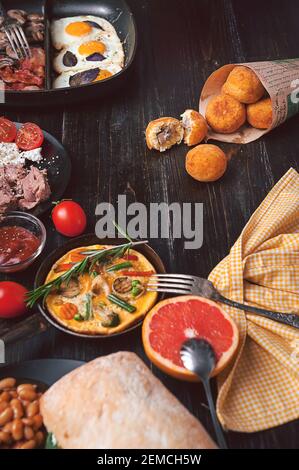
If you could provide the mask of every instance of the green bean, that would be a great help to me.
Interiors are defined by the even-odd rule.
[[[113,294],[109,294],[108,297],[109,300],[113,303],[117,305],[130,313],[134,313],[136,311],[136,307],[126,302],[115,295]]]

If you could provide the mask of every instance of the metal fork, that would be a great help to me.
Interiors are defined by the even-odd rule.
[[[4,28],[4,31],[11,47],[15,54],[18,59],[23,59],[31,57],[31,50],[24,32],[21,26],[8,18],[3,7],[2,2],[0,2],[0,15],[3,16],[4,20],[2,27]]]
[[[198,295],[227,305],[235,308],[266,317],[270,319],[299,329],[299,315],[292,313],[282,313],[255,307],[237,302],[229,299],[220,294],[209,280],[195,276],[180,274],[155,274],[150,277],[147,286],[147,291],[154,292],[159,292],[179,294],[183,295],[186,294]]]

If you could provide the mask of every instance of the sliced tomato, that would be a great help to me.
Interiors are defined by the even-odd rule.
[[[14,123],[4,117],[0,117],[0,142],[2,142],[9,143],[14,141],[16,137],[17,131],[17,129]]]
[[[133,261],[138,261],[138,256],[130,254],[125,254],[122,258],[126,260]]]
[[[87,255],[82,254],[79,252],[73,252],[75,253],[71,253],[70,258],[71,262],[74,262],[75,263],[83,261],[87,256]]]
[[[154,271],[122,271],[121,274],[122,276],[137,277],[149,277],[153,275],[154,273]]]
[[[54,269],[55,273],[58,273],[67,271],[73,267],[75,263],[64,263],[59,265]]]
[[[33,123],[25,123],[17,132],[16,139],[16,143],[19,149],[27,151],[28,150],[32,150],[41,147],[44,140],[44,136],[42,131],[39,126]]]

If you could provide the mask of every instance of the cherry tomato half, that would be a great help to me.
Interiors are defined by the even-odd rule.
[[[66,201],[61,202],[56,205],[52,212],[52,216],[53,222],[57,231],[62,234],[68,237],[73,237],[81,235],[84,231],[86,227],[86,216],[84,211],[81,206],[77,203],[73,201]]]
[[[32,150],[41,147],[44,140],[44,136],[42,131],[39,126],[33,123],[25,123],[17,132],[16,139],[15,141],[19,149],[27,151],[28,150]]]
[[[0,318],[12,318],[20,316],[26,313],[27,309],[25,296],[28,290],[23,286],[15,282],[7,281],[2,281],[0,284]]]
[[[14,123],[4,117],[0,117],[0,142],[9,143],[14,141],[16,137],[17,131],[17,129]]]

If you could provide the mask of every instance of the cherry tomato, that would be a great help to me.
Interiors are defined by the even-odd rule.
[[[44,136],[42,131],[39,126],[33,123],[25,123],[17,132],[16,139],[16,143],[20,150],[32,150],[41,147],[44,140]]]
[[[2,281],[0,284],[0,318],[12,318],[20,316],[26,313],[27,309],[25,296],[27,292],[26,288],[19,284],[15,282],[7,281]]]
[[[4,117],[0,117],[0,142],[4,142],[7,143],[12,142],[16,139],[17,129],[14,123]]]
[[[56,205],[52,212],[52,216],[53,222],[57,231],[62,234],[68,237],[74,237],[82,234],[86,227],[86,216],[84,211],[80,205],[74,201],[70,201],[66,200],[61,202]]]

